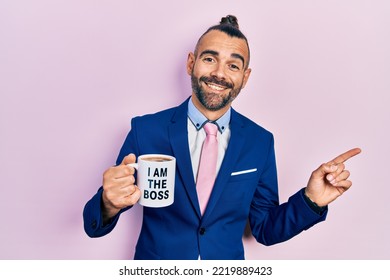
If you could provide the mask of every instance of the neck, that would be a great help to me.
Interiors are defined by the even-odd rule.
[[[205,108],[199,101],[195,94],[192,94],[192,101],[194,105],[208,120],[213,121],[217,120],[221,117],[229,110],[230,106],[230,104],[219,110],[215,111],[211,111]]]

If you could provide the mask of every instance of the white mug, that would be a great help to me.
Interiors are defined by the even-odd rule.
[[[138,157],[138,163],[127,164],[133,167],[137,170],[137,185],[141,191],[141,196],[139,200],[139,204],[149,207],[163,207],[171,205],[174,201],[174,188],[175,182],[176,160],[174,157],[168,155],[158,154],[146,154]]]

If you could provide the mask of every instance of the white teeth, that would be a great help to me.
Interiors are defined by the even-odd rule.
[[[216,90],[220,91],[226,89],[223,87],[212,84],[207,84],[209,87],[215,90]]]

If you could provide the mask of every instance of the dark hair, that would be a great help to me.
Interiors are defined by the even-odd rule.
[[[212,27],[208,28],[206,32],[202,34],[197,43],[195,51],[195,56],[197,53],[197,49],[200,42],[203,37],[208,33],[213,30],[221,31],[231,37],[245,40],[246,43],[248,48],[248,62],[246,66],[250,65],[249,64],[250,53],[248,41],[246,37],[239,29],[238,20],[236,19],[238,18],[233,15],[228,15],[225,17],[223,17],[218,25],[210,26]]]

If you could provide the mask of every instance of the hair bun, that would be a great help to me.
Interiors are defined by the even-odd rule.
[[[220,22],[221,26],[223,24],[230,25],[235,28],[238,29],[239,29],[239,27],[238,22],[236,17],[232,15],[227,15],[227,16],[222,18]]]

